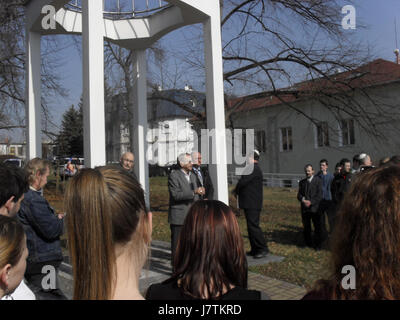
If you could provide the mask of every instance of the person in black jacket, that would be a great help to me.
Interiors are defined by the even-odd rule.
[[[320,178],[314,175],[314,171],[311,164],[307,164],[304,169],[307,177],[299,182],[299,188],[297,197],[301,204],[302,221],[304,229],[304,238],[307,246],[312,247],[311,221],[313,222],[314,228],[314,246],[316,250],[321,250],[322,234],[322,222],[321,215],[318,211],[319,205],[323,197],[322,190],[322,182]]]
[[[192,152],[191,156],[192,158],[192,171],[195,175],[197,179],[198,185],[199,186],[201,186],[205,188],[205,194],[201,196],[201,199],[209,200],[213,200],[214,189],[210,175],[209,176],[208,166],[201,166],[202,162],[202,157],[200,152]]]
[[[334,208],[335,212],[337,212],[341,203],[345,193],[346,193],[350,186],[352,179],[351,167],[351,163],[349,159],[344,158],[339,162],[342,168],[340,174],[336,175],[333,180],[331,185],[332,199],[334,204]]]
[[[263,174],[258,164],[259,158],[259,151],[254,150],[253,154],[248,157],[248,164],[244,171],[233,192],[233,193],[238,199],[240,209],[244,209],[249,237],[251,247],[251,251],[246,254],[257,259],[265,257],[269,251],[262,231],[259,225],[260,219],[260,214],[263,203]]]

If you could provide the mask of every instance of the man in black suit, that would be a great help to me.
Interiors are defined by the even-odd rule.
[[[318,209],[323,196],[322,191],[322,181],[318,176],[314,176],[314,171],[311,164],[307,164],[305,167],[306,178],[300,181],[297,198],[301,203],[301,207],[302,221],[304,229],[304,235],[306,246],[312,247],[311,222],[312,220],[314,227],[314,246],[316,250],[321,250],[322,234],[322,219]]]
[[[259,225],[260,219],[260,214],[263,202],[263,174],[258,164],[259,158],[259,152],[255,150],[248,158],[248,164],[244,170],[244,174],[242,175],[235,188],[233,194],[238,197],[239,203],[239,208],[244,209],[249,237],[251,247],[251,251],[246,254],[258,259],[265,257],[269,251],[262,231]]]
[[[198,185],[204,187],[205,189],[205,194],[201,196],[201,199],[213,200],[214,189],[210,175],[209,176],[208,166],[201,166],[202,162],[202,157],[200,152],[195,151],[191,154],[193,166],[192,171],[195,175],[196,176]]]
[[[169,205],[168,220],[171,230],[171,243],[172,261],[173,259],[178,242],[180,232],[189,209],[193,202],[197,201],[202,196],[205,194],[204,188],[198,185],[196,177],[192,172],[192,162],[190,154],[186,153],[179,155],[177,163],[179,165],[179,169],[172,170],[168,178],[168,188],[170,196]]]
[[[334,206],[335,216],[337,216],[337,212],[339,209],[341,203],[345,194],[350,187],[353,176],[351,172],[351,163],[349,159],[345,158],[339,162],[342,168],[339,174],[335,176],[331,184],[331,188],[333,204]]]

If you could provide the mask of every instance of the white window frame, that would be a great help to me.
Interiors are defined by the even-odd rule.
[[[326,147],[330,147],[329,128],[328,124],[325,120],[324,122],[319,122],[318,124],[314,124],[314,145],[315,149]],[[322,145],[321,147],[318,143],[318,126],[322,126],[322,129],[324,129],[323,126],[326,126],[327,132],[327,141],[325,141],[325,135],[323,131],[322,134]],[[328,144],[325,143],[327,142]]]
[[[293,131],[292,127],[281,127],[283,128],[279,128],[280,146],[280,151],[283,152],[289,152],[293,151]],[[287,143],[287,150],[283,149],[283,130],[285,130]],[[288,142],[290,142],[289,137],[289,128],[291,132],[291,143]],[[291,145],[291,149],[290,147]]]
[[[340,147],[347,146],[353,146],[356,144],[355,133],[355,123],[354,119],[350,118],[351,119],[345,119],[339,120],[338,124],[338,128],[339,136],[338,134],[339,141],[339,145]],[[343,137],[344,129],[341,124],[344,122],[346,123],[347,131],[347,142],[345,145],[344,140],[344,135]],[[353,129],[353,143],[351,143],[350,121],[354,122],[352,127]]]
[[[266,134],[265,130],[261,129],[255,131],[255,146],[258,151],[262,153],[265,153],[266,151]],[[261,137],[261,139],[260,140],[257,138]]]

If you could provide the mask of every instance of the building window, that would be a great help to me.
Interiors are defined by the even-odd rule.
[[[348,119],[346,120],[341,120],[339,123],[339,133],[340,131],[339,140],[339,145],[341,146],[350,145],[354,145],[355,143],[354,121],[353,119]]]
[[[326,122],[321,122],[315,126],[315,146],[316,148],[320,147],[329,146],[329,134],[328,123]]]
[[[255,146],[258,151],[262,152],[266,152],[266,146],[265,131],[263,130],[259,130],[261,131],[256,131],[255,142]]]
[[[286,127],[288,128],[281,128],[280,131],[280,141],[281,139],[280,147],[280,151],[290,151],[293,149],[292,136],[292,128],[290,127]]]

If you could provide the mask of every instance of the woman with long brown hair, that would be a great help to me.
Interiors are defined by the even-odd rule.
[[[307,294],[303,299],[400,299],[400,167],[391,166],[372,169],[357,175],[345,197],[338,213],[338,223],[332,239],[332,275],[329,280],[319,280],[312,291]]]
[[[256,300],[261,298],[261,292],[247,289],[247,263],[242,239],[236,217],[230,208],[222,202],[214,200],[202,200],[194,203],[186,216],[180,235],[174,261],[174,272],[171,278],[160,284],[150,285],[146,295],[146,299],[155,300],[217,299],[247,299]]]
[[[94,300],[117,299],[143,299],[139,291],[139,279],[141,270],[146,260],[151,237],[151,213],[146,210],[144,192],[138,182],[129,173],[112,166],[93,169],[82,169],[70,182],[65,193],[65,203],[67,218],[68,241],[74,276],[74,299]]]

